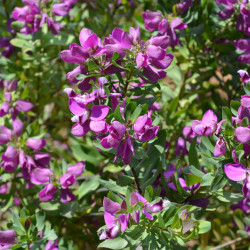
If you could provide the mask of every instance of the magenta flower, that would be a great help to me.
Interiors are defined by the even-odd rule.
[[[221,10],[218,14],[218,16],[224,20],[228,19],[229,18],[233,15],[234,11],[235,11],[233,6],[227,6],[225,9]]]
[[[182,14],[183,14],[188,11],[188,9],[192,7],[193,3],[193,0],[184,0],[184,1],[178,4],[177,5],[179,9],[181,15]]]
[[[192,129],[196,135],[203,136],[209,136],[215,133],[218,134],[220,130],[222,123],[226,120],[223,120],[217,124],[217,117],[213,112],[212,110],[208,110],[204,115],[201,121],[196,120],[192,122]]]
[[[0,38],[0,48],[4,48],[4,51],[3,49],[1,54],[3,54],[1,55],[7,58],[9,58],[13,53],[15,49],[15,48],[10,42],[11,39],[8,37],[4,37]]]
[[[1,166],[3,166],[3,167],[6,172],[10,172],[14,171],[17,167],[19,162],[18,155],[18,150],[16,149],[12,146],[8,146],[5,152],[6,153],[3,153],[1,157],[2,159]]]
[[[102,43],[100,38],[98,38],[96,34],[91,32],[88,28],[83,28],[80,33],[79,38],[79,39],[81,46],[75,43],[70,44],[69,50],[65,50],[60,53],[62,60],[68,63],[80,63],[86,60],[87,58],[96,56],[102,54],[104,51]]]
[[[214,151],[214,156],[217,157],[222,156],[220,155],[225,155],[226,151],[226,143],[224,139],[220,136],[216,143]]]
[[[109,212],[107,213],[113,214],[117,212],[121,209],[121,205],[113,201],[106,197],[104,197],[103,203],[104,211]]]
[[[160,22],[161,22],[162,18],[162,17],[161,13],[157,12],[153,12],[149,10],[146,10],[146,11],[142,13],[143,18],[145,22],[145,28],[148,30],[153,31],[157,29]]]
[[[109,229],[110,230],[106,230],[104,234],[103,232],[100,236],[100,240],[107,239],[111,239],[115,238],[119,231],[123,232],[127,229],[128,223],[128,216],[125,214],[118,215],[118,217],[116,217],[113,215],[105,211],[104,212],[104,219],[106,224]]]
[[[131,193],[130,202],[132,206],[134,206],[138,203],[136,202],[142,202],[144,204],[142,210],[143,214],[150,220],[153,220],[153,215],[152,217],[151,213],[156,213],[160,212],[163,208],[163,202],[161,199],[160,201],[155,203],[152,205],[144,198],[138,193],[134,191],[134,192]]]
[[[105,137],[101,140],[101,145],[105,148],[117,148],[119,145],[127,129],[126,126],[121,123],[117,121],[113,121],[109,127],[109,135]]]
[[[50,239],[45,247],[45,250],[60,250],[56,247],[58,244],[58,240],[56,240],[55,239],[54,244]]]
[[[237,140],[242,143],[247,144],[250,140],[250,127],[237,127],[235,131],[235,135]]]
[[[247,71],[241,70],[239,70],[237,71],[240,76],[243,83],[248,84],[246,83],[250,82],[250,76],[249,76]]]
[[[146,113],[145,115],[138,117],[136,121],[134,122],[133,127],[133,128],[135,132],[134,136],[141,142],[146,142],[151,140],[155,138],[158,132],[159,128],[158,126],[152,126],[152,119],[148,117],[148,116]]]
[[[242,187],[243,194],[246,198],[250,190],[250,170],[245,167],[244,165],[240,164],[226,164],[224,167],[225,174],[226,174],[228,178],[234,181],[244,181],[243,184],[243,189]]]
[[[250,39],[239,39],[234,41],[234,46],[235,44],[236,49],[243,51],[245,52],[243,54],[239,56],[238,61],[242,63],[249,64],[250,64]]]
[[[48,182],[52,181],[51,180],[51,176],[53,175],[53,171],[52,170],[48,168],[37,167],[31,172],[30,179],[31,177],[31,182],[35,184],[42,184]]]
[[[121,157],[124,164],[127,165],[131,162],[131,152],[134,156],[135,154],[133,144],[133,140],[131,136],[127,135],[129,136],[126,136],[125,140],[121,142],[119,146],[118,147],[116,155],[114,159],[114,161],[115,163],[119,156],[120,157]]]
[[[178,157],[181,153],[182,155],[183,156],[188,155],[188,151],[186,147],[186,143],[185,139],[184,139],[181,137],[179,137],[177,141],[175,146],[176,150],[176,152],[175,152]]]
[[[51,183],[47,184],[46,184],[44,188],[39,192],[38,196],[40,201],[42,202],[46,202],[50,201],[53,197],[56,191],[57,191],[57,187],[55,186]]]
[[[39,150],[45,147],[46,145],[46,140],[42,139],[29,138],[26,142],[26,145],[30,148],[34,150]]]
[[[250,120],[250,95],[245,95],[241,97],[241,105],[239,109],[238,110],[238,119],[242,120],[243,118],[247,117],[249,122]]]
[[[9,249],[9,247],[10,247],[15,243],[15,239],[16,235],[14,230],[8,230],[6,231],[0,231],[0,248],[3,249]]]

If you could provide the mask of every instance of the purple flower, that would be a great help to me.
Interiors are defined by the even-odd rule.
[[[36,168],[32,171],[30,176],[31,180],[32,183],[37,184],[42,184],[48,182],[50,182],[51,178],[52,174],[53,176],[53,171],[51,169],[47,168],[38,167]]]
[[[184,14],[188,9],[192,7],[193,3],[193,0],[185,0],[181,3],[177,4],[178,8],[179,8],[180,14]]]
[[[57,190],[57,187],[55,186],[51,183],[47,184],[46,185],[39,193],[38,196],[40,201],[43,202],[48,202],[52,199],[54,195]]]
[[[70,6],[68,4],[64,3],[57,3],[59,4],[54,4],[52,7],[52,11],[53,15],[59,16],[63,16],[67,15],[70,10]]]
[[[249,76],[247,71],[241,70],[239,70],[237,71],[240,76],[243,83],[248,84],[246,83],[250,82],[250,76]]]
[[[121,155],[122,160],[125,165],[128,165],[131,161],[131,152],[134,156],[135,155],[134,150],[133,144],[133,140],[132,137],[128,136],[126,136],[125,140],[121,142],[119,146],[118,147],[116,155],[114,159],[114,163]]]
[[[113,201],[106,197],[104,197],[103,203],[104,211],[109,212],[107,213],[113,214],[117,212],[121,209],[121,205]]]
[[[46,141],[44,139],[40,139],[30,138],[26,141],[26,145],[32,149],[35,150],[39,150],[46,146]]]
[[[225,120],[223,120],[219,123],[217,125],[217,117],[213,112],[212,110],[208,110],[204,115],[201,121],[196,120],[192,122],[192,129],[196,135],[203,136],[209,136],[215,133],[218,134],[221,126],[222,124]]]
[[[0,39],[0,48],[5,48],[2,52],[2,56],[3,56],[7,58],[9,58],[13,53],[15,49],[15,48],[10,42],[10,38],[8,37],[3,37],[1,38]]]
[[[127,229],[128,223],[128,216],[125,214],[118,215],[118,217],[116,217],[113,215],[105,211],[104,212],[104,219],[106,224],[109,229],[108,230],[104,230],[99,237],[101,241],[102,240],[107,239],[111,239],[115,238],[119,231],[123,232]]]
[[[1,166],[3,166],[3,167],[6,172],[10,172],[14,171],[17,167],[19,162],[18,154],[18,150],[13,147],[14,146],[10,146],[12,145],[8,146],[4,154],[3,153],[1,157],[2,159]]]
[[[65,50],[60,53],[62,60],[68,63],[80,63],[86,60],[87,58],[99,55],[103,53],[104,51],[102,43],[100,38],[98,38],[96,34],[91,32],[88,28],[83,28],[80,33],[79,38],[81,46],[75,43],[72,43],[69,48],[69,50]]]
[[[224,139],[220,136],[216,143],[214,151],[214,156],[217,157],[222,156],[220,155],[225,155],[226,151],[226,143]]]
[[[67,169],[67,173],[70,174],[77,176],[81,176],[81,175],[85,169],[85,162],[81,161],[78,162],[74,165],[69,166]]]
[[[8,249],[6,248],[4,247],[9,247],[13,245],[14,244],[16,235],[14,230],[8,230],[6,231],[0,231],[0,245],[1,249]]]
[[[238,61],[244,63],[249,64],[250,62],[250,39],[239,39],[234,41],[234,46],[235,44],[236,49],[243,51],[245,51],[245,53],[241,55],[238,59]]]
[[[182,157],[189,154],[188,153],[186,146],[186,141],[181,137],[179,137],[177,141],[175,146],[176,148],[176,154],[178,157],[181,153],[182,155]]]
[[[54,244],[50,239],[45,247],[45,250],[58,250],[58,248],[56,247],[58,244],[58,240],[54,241]]]
[[[36,162],[40,165],[45,166],[49,164],[50,160],[50,155],[49,153],[41,152],[35,152],[34,154],[34,158]]]
[[[152,126],[152,119],[148,117],[148,116],[146,113],[145,115],[138,117],[136,121],[134,122],[133,127],[133,128],[135,132],[134,136],[141,142],[146,142],[151,140],[155,138],[158,132],[159,128],[158,126]]]
[[[145,22],[145,28],[148,30],[153,31],[157,29],[160,22],[161,22],[162,18],[163,18],[161,13],[157,12],[153,12],[149,10],[146,10],[146,11],[142,13],[143,18]]]
[[[66,203],[74,201],[76,198],[72,192],[67,188],[63,188],[65,189],[61,189],[61,201],[62,203]]]
[[[0,125],[0,145],[3,145],[8,143],[11,139],[12,134],[11,130],[7,128],[4,126]]]
[[[60,178],[60,182],[62,189],[64,189],[69,188],[67,187],[73,185],[76,179],[76,176],[68,173],[63,174]]]
[[[218,16],[224,20],[228,19],[229,18],[233,15],[234,11],[235,11],[233,6],[227,6],[227,7],[218,13]]]
[[[7,102],[3,102],[0,108],[0,117],[2,117],[8,114],[10,109],[10,107],[8,103]]]
[[[27,112],[31,110],[34,106],[32,103],[24,100],[22,100],[21,99],[17,101],[16,104],[16,108],[18,111],[22,111]]]
[[[239,109],[238,110],[238,119],[242,120],[243,118],[247,117],[250,122],[250,95],[245,95],[241,97],[241,105]]]
[[[127,128],[126,127],[126,126],[121,123],[117,121],[113,121],[109,127],[109,135],[105,137],[101,140],[101,145],[105,148],[117,148],[122,140]]]
[[[153,215],[152,217],[151,213],[156,213],[160,212],[163,208],[163,202],[161,199],[160,201],[155,203],[152,205],[144,198],[138,193],[134,191],[131,193],[130,202],[132,206],[134,206],[138,203],[136,202],[142,202],[144,204],[142,210],[143,214],[150,220],[153,220]]]
[[[249,142],[250,140],[250,127],[237,127],[235,131],[236,139],[240,142],[245,144]]]
[[[250,172],[244,165],[240,164],[226,164],[224,167],[224,169],[226,176],[230,179],[234,181],[244,181],[243,186],[243,194],[246,198],[247,196],[247,195],[250,191]]]

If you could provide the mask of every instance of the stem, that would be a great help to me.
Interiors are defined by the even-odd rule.
[[[201,186],[198,187],[192,192],[190,196],[185,199],[182,203],[183,204],[184,204],[188,203],[191,198],[196,194],[199,193],[199,192],[201,188]]]
[[[227,246],[229,246],[242,240],[242,238],[237,238],[237,239],[227,242],[218,246],[212,249],[215,250],[221,249]]]
[[[135,169],[132,167],[131,166],[131,170],[135,179],[135,181],[139,194],[143,194],[142,193],[140,186],[138,177],[137,177]]]

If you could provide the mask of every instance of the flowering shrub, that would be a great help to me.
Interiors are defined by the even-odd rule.
[[[197,0],[171,1],[135,1],[19,0],[9,1],[3,0],[1,4],[0,71],[0,153],[0,249],[157,249],[180,248],[221,249],[225,247],[246,249],[249,244],[250,224],[249,216],[250,199],[250,77],[247,71],[250,57],[250,7],[248,1]]]

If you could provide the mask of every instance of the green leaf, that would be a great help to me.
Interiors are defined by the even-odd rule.
[[[127,246],[128,242],[124,239],[120,237],[118,237],[114,239],[108,239],[98,245],[98,250],[99,248],[116,249],[123,249]]]
[[[243,211],[239,209],[236,209],[234,213],[234,220],[237,225],[239,228],[239,229],[244,230],[245,228],[245,226],[243,222]]]
[[[238,101],[231,100],[233,101],[230,102],[230,107],[233,114],[233,115],[237,116],[238,114],[238,110],[241,105],[242,104]]]
[[[114,52],[111,60],[113,61],[117,61],[115,60],[119,59],[119,54],[116,52]]]
[[[199,234],[203,234],[211,230],[211,222],[207,221],[203,221],[201,220],[200,219],[198,228],[199,230]]]
[[[229,136],[233,136],[234,134],[234,130],[230,123],[228,122],[226,122],[224,134],[226,134],[224,135],[228,137]]]
[[[18,38],[14,38],[9,42],[14,46],[20,48],[24,48],[33,50],[34,48],[33,44],[29,41]]]
[[[190,166],[189,167],[190,171],[195,175],[202,178],[205,174],[201,171],[197,169],[197,168],[192,165]]]
[[[196,148],[197,142],[197,137],[195,137],[192,141],[191,145],[190,145],[188,158],[189,160],[189,165],[193,165],[194,166],[198,169],[200,170],[200,168],[197,152]]]
[[[201,183],[201,186],[210,186],[214,179],[214,177],[213,173],[208,173],[204,175],[203,175]]]
[[[131,117],[132,124],[133,123],[134,123],[141,113],[142,111],[142,106],[140,105],[138,105],[134,111]]]
[[[91,71],[99,69],[99,66],[92,60],[91,59],[88,63],[88,71]]]
[[[197,183],[200,183],[202,179],[202,178],[195,175],[190,174],[186,174],[185,178],[186,184],[188,187],[189,187]]]
[[[99,183],[104,187],[111,191],[125,195],[127,190],[127,187],[122,187],[116,184],[116,182],[111,180],[110,181],[106,181],[101,179],[99,179]]]
[[[231,112],[229,108],[224,106],[223,108],[222,106],[222,119],[224,120],[225,119],[229,121],[230,123],[232,120],[232,116]]]
[[[249,122],[247,117],[244,117],[241,122],[241,126],[244,127],[248,127],[249,126]]]
[[[232,193],[222,189],[221,189],[217,191],[215,197],[219,200],[223,202],[229,202],[227,203],[234,202],[238,202],[244,199],[243,195],[238,193]]]
[[[137,106],[137,103],[135,102],[129,102],[126,106],[125,111],[125,115],[126,121],[128,121],[132,119],[132,115],[134,112]]]
[[[115,73],[117,77],[118,78],[120,83],[124,85],[125,85],[124,82],[124,81],[120,72],[118,71],[115,72]]]
[[[36,226],[39,232],[42,230],[43,230],[45,221],[45,213],[42,211],[40,211],[36,213]]]
[[[222,187],[226,185],[227,181],[227,179],[223,173],[224,172],[218,172],[215,177],[212,183],[211,182],[211,186],[210,188],[212,192],[215,192]]]
[[[116,108],[114,114],[115,119],[120,122],[123,123],[124,121],[121,114],[120,109],[120,105],[122,104],[119,104]]]
[[[19,31],[24,25],[24,22],[14,21],[12,22],[11,23],[11,27],[14,29]]]
[[[13,222],[13,227],[15,231],[19,234],[25,234],[25,230],[23,226],[19,220],[19,216],[13,211],[12,210]]]
[[[75,195],[77,195],[79,199],[80,199],[90,192],[92,192],[96,190],[99,186],[100,185],[99,180],[100,177],[96,175],[97,176],[94,176],[90,178],[85,180],[79,187],[75,193]]]
[[[144,198],[150,202],[152,201],[153,197],[154,191],[152,186],[147,186],[145,190]]]

